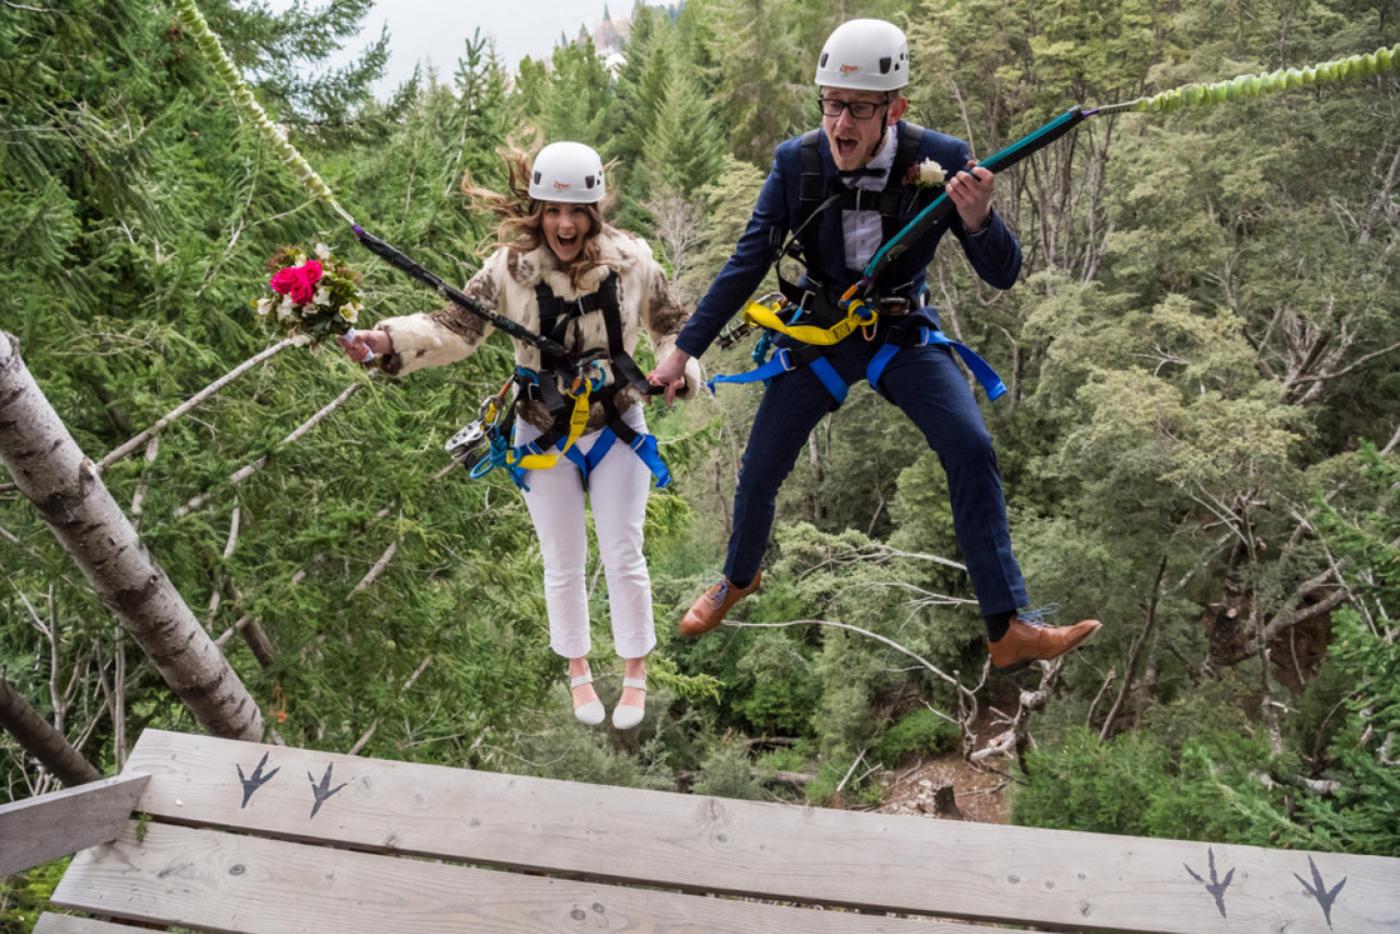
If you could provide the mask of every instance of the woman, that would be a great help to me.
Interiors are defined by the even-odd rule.
[[[593,726],[605,716],[589,672],[590,633],[585,582],[585,496],[591,496],[596,530],[606,576],[615,649],[624,660],[624,691],[611,719],[617,729],[630,729],[642,722],[645,702],[645,658],[655,644],[649,573],[643,553],[643,524],[652,472],[665,476],[646,427],[639,389],[646,384],[631,360],[640,325],[647,326],[659,360],[669,354],[686,317],[644,240],[605,224],[606,190],[603,165],[596,151],[580,143],[558,142],[541,149],[531,167],[523,153],[506,153],[510,195],[464,185],[465,194],[500,217],[498,247],[464,289],[467,295],[530,330],[552,337],[576,358],[598,357],[586,370],[593,392],[583,398],[564,361],[543,358],[537,346],[516,339],[515,356],[522,392],[513,444],[518,451],[544,451],[526,460],[517,476],[541,544],[551,649],[567,659],[576,718]],[[464,309],[451,305],[436,312],[387,319],[343,345],[357,363],[375,354],[382,369],[396,376],[466,358],[481,344],[491,327]],[[701,376],[693,360],[682,377],[665,387],[668,394],[695,392]],[[569,415],[580,397],[589,401],[587,423],[580,435]],[[541,470],[539,458],[559,454],[556,465]]]

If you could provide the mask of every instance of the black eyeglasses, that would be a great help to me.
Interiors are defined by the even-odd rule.
[[[853,119],[862,120],[871,118],[876,114],[877,110],[888,105],[888,100],[879,102],[859,101],[846,101],[824,97],[819,97],[818,102],[822,114],[831,117],[839,117],[843,110],[848,110]]]

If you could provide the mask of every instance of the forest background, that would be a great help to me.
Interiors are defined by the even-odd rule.
[[[1002,775],[1013,821],[1039,826],[1400,855],[1400,458],[1400,194],[1400,81],[1384,76],[1178,113],[1101,117],[999,178],[996,203],[1023,241],[1023,281],[1004,294],[979,285],[951,243],[929,273],[946,329],[989,357],[1011,389],[983,411],[996,440],[1020,559],[1036,598],[1106,622],[1100,638],[1057,671],[1009,679],[986,673],[981,624],[955,547],[942,471],[907,420],[863,386],[816,430],[784,492],[763,590],[735,615],[768,628],[726,628],[694,643],[678,639],[674,621],[721,565],[737,464],[759,393],[737,388],[649,416],[678,480],[650,500],[647,535],[659,630],[648,719],[638,736],[579,728],[570,717],[562,663],[547,650],[539,555],[523,504],[501,476],[479,483],[451,471],[441,446],[509,372],[511,348],[498,336],[467,362],[397,383],[364,374],[335,352],[286,347],[103,474],[109,487],[285,741],[312,748],[588,781],[855,807],[878,807],[896,771],[941,754]],[[1107,103],[1193,82],[1332,59],[1400,42],[1400,5],[1362,0],[1153,2],[691,0],[676,8],[636,7],[623,66],[611,74],[590,41],[558,46],[549,61],[501,62],[480,36],[467,37],[452,75],[423,74],[380,102],[370,95],[389,36],[344,69],[321,64],[361,27],[369,0],[336,0],[275,15],[261,4],[208,0],[200,5],[263,104],[362,224],[452,280],[465,281],[493,245],[492,223],[464,207],[461,175],[500,186],[499,146],[565,138],[590,142],[616,163],[617,223],[647,236],[687,305],[701,296],[743,228],[777,142],[818,122],[811,70],[824,36],[852,15],[884,16],[906,26],[913,56],[911,119],[968,139],[985,155],[1076,103]],[[277,342],[251,312],[279,246],[327,242],[365,274],[366,320],[436,307],[436,299],[358,249],[336,216],[308,197],[247,122],[170,7],[155,0],[4,1],[0,17],[0,323],[85,452],[96,461],[229,369]],[[117,770],[142,728],[201,728],[87,585],[31,504],[0,476],[0,675],[105,773]],[[0,883],[0,926],[26,927],[62,868],[55,864]],[[57,779],[0,734],[0,802],[54,789]],[[616,681],[603,588],[592,587],[595,674]],[[746,368],[746,346],[706,355],[711,373]],[[282,439],[352,385],[359,388],[293,444]],[[230,476],[264,454],[268,465],[238,484]]]

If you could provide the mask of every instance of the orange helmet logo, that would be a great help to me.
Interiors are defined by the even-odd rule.
[[[556,180],[552,183],[555,190],[565,190],[571,187],[569,183],[558,180]]]
[[[839,69],[840,73],[843,75],[849,75],[860,70],[858,65],[842,64]]]

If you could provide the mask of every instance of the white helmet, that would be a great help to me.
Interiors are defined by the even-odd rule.
[[[872,19],[855,19],[843,23],[830,34],[822,50],[816,70],[815,83],[820,86],[858,90],[885,92],[896,91],[909,83],[909,56],[907,39],[901,29],[887,21]]]
[[[529,196],[535,200],[587,204],[602,202],[606,192],[602,162],[597,152],[587,145],[576,142],[556,142],[546,146],[535,156],[528,188]]]

